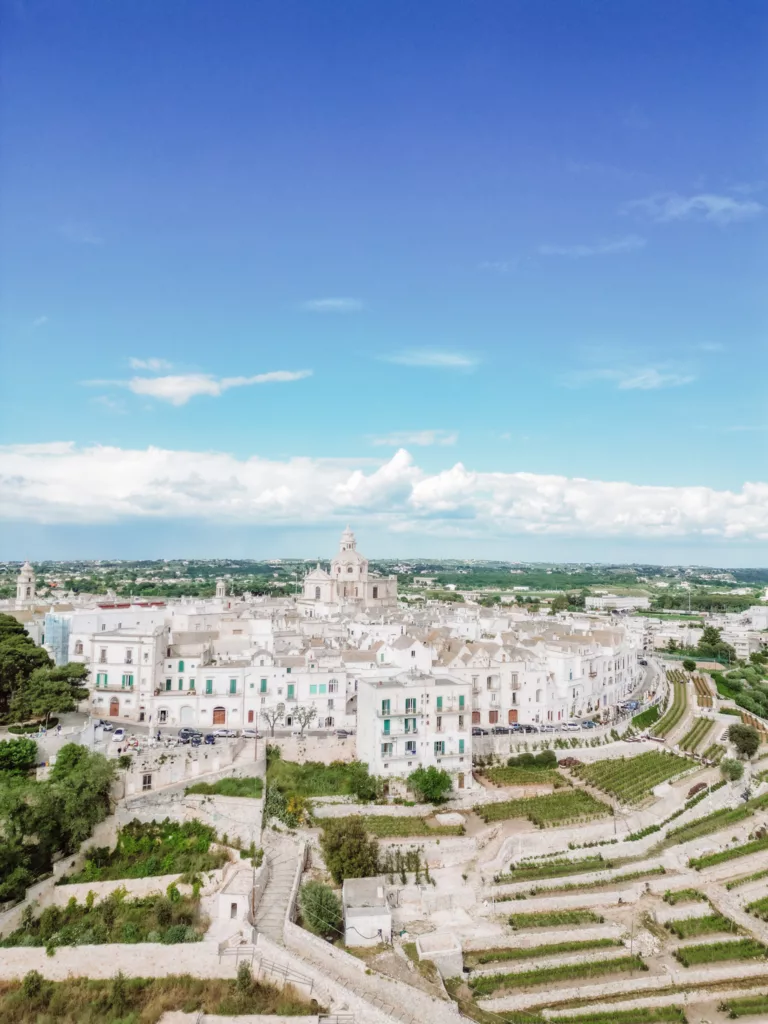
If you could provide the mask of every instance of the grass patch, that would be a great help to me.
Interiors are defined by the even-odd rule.
[[[684,771],[695,766],[695,762],[670,753],[659,751],[649,751],[636,757],[600,761],[577,766],[572,770],[576,776],[588,784],[615,797],[624,804],[637,803],[647,797],[655,786]]]
[[[268,757],[267,776],[268,785],[274,786],[287,797],[296,796],[303,798],[339,795],[354,796],[361,800],[374,800],[378,790],[376,780],[369,775],[367,765],[357,761],[348,763],[335,762],[329,765],[318,762],[308,762],[301,764],[285,760],[271,753]]]
[[[510,974],[499,974],[480,977],[471,980],[469,984],[476,997],[488,996],[500,989],[514,989],[546,984],[555,985],[573,979],[586,979],[612,973],[621,973],[629,971],[644,971],[648,968],[639,956],[625,956],[617,959],[544,968]]]
[[[624,1010],[600,1010],[577,1016],[552,1016],[548,1018],[550,1024],[687,1024],[687,1019],[683,1008],[676,1006],[665,1006],[661,1007],[649,1007]]]
[[[543,785],[550,784],[557,788],[565,787],[569,784],[556,769],[532,765],[527,767],[511,766],[502,766],[485,769],[482,773],[490,782],[498,786],[521,785]]]
[[[126,899],[125,889],[118,889],[105,900],[95,903],[78,904],[73,896],[66,907],[48,906],[37,919],[28,914],[21,927],[0,941],[2,947],[46,947],[149,942],[170,944],[201,941],[207,923],[200,915],[199,900],[179,896],[178,891],[171,885],[168,896],[153,895],[132,900]]]
[[[87,851],[85,865],[81,871],[71,876],[63,876],[57,884],[61,884],[149,877],[168,874],[196,873],[213,870],[222,866],[229,859],[225,851],[211,852],[209,848],[216,837],[215,829],[196,820],[178,824],[167,819],[162,822],[143,823],[136,820],[124,826],[119,832],[115,849],[111,851],[108,847],[93,847]]]
[[[724,961],[755,959],[765,957],[768,951],[765,946],[750,937],[741,940],[735,941],[688,946],[674,951],[674,956],[686,967]]]
[[[0,983],[0,1022],[18,1024],[113,1024],[155,1024],[164,1013],[177,1010],[189,1013],[199,1012],[218,1015],[267,1014],[294,1016],[317,1012],[316,1001],[307,1002],[289,988],[283,991],[258,983],[246,984],[224,979],[201,979],[187,975],[150,979],[116,977],[107,981],[75,978],[60,982],[48,982],[35,972],[30,972],[22,983]]]
[[[437,983],[439,978],[439,973],[435,964],[429,960],[420,960],[418,954],[416,943],[409,943],[403,943],[403,950],[414,965],[419,973],[428,981],[432,983]]]
[[[768,877],[768,869],[764,869],[753,873],[738,877],[725,884],[726,890],[731,890],[739,887],[753,881],[757,881],[762,879]]]
[[[663,845],[679,845],[710,834],[729,827],[751,816],[752,811],[745,805],[734,809],[724,808],[672,830],[668,832]]]
[[[708,897],[696,889],[690,888],[674,891],[667,890],[663,896],[664,901],[671,905],[677,905],[678,903],[697,902],[708,902]]]
[[[587,924],[600,924],[604,922],[604,917],[589,910],[573,909],[575,910],[547,911],[513,914],[508,917],[508,922],[513,929],[525,929]]]
[[[685,681],[669,682],[672,689],[672,703],[669,709],[652,730],[653,734],[660,737],[666,737],[680,722],[685,712],[687,704],[687,690]]]
[[[617,875],[612,878],[594,882],[584,883],[569,883],[548,887],[534,888],[528,891],[530,895],[536,895],[540,893],[552,894],[579,890],[588,891],[594,889],[608,888],[617,884],[640,880],[666,874],[665,867],[660,867],[634,872]],[[496,896],[497,901],[501,898]],[[508,897],[512,899],[516,897]]]
[[[719,1009],[727,1013],[730,1018],[735,1019],[745,1016],[759,1016],[768,1018],[768,993],[763,993],[729,999],[720,1004]]]
[[[689,859],[689,866],[698,870],[768,849],[768,836],[721,851],[694,858]]]
[[[736,933],[740,929],[730,920],[717,912],[713,914],[701,917],[692,917],[666,922],[665,927],[682,940],[700,935],[722,932]]]
[[[652,725],[659,720],[660,714],[658,705],[655,705],[636,715],[632,719],[632,725],[636,728],[645,731]]]
[[[458,836],[463,835],[465,830],[463,825],[447,826],[430,826],[424,817],[403,817],[391,815],[360,815],[355,817],[362,821],[367,831],[380,838]],[[330,820],[347,820],[349,819],[317,819],[320,823]]]
[[[614,866],[614,862],[602,859],[602,855],[598,854],[579,859],[559,858],[543,863],[522,862],[516,866],[511,865],[509,872],[497,876],[494,880],[497,884],[512,883],[520,881],[535,880],[572,875],[610,869]]]
[[[494,821],[524,818],[541,828],[570,824],[608,815],[612,812],[609,807],[582,790],[569,790],[544,796],[512,800],[477,806],[473,809],[486,823]]]
[[[263,780],[258,777],[248,777],[246,778],[225,778],[213,783],[200,782],[185,789],[185,794],[219,795],[232,797],[255,798],[260,798],[263,791]]]
[[[601,948],[615,948],[623,945],[621,941],[617,939],[604,938],[588,940],[574,940],[528,948],[510,947],[467,952],[464,956],[464,963],[466,967],[471,969],[478,966],[495,962],[523,960],[563,953],[582,951]]]
[[[744,908],[753,915],[763,920],[768,921],[768,897],[751,902]]]
[[[696,751],[699,745],[703,743],[705,739],[711,731],[715,723],[709,719],[701,717],[696,719],[692,727],[680,742],[680,748],[692,753]]]
[[[702,757],[717,764],[722,760],[726,752],[726,748],[718,743],[714,743],[704,750]]]

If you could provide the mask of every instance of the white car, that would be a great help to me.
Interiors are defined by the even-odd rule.
[[[236,736],[236,731],[225,728],[222,727],[214,730],[213,734],[218,738],[225,738],[232,737]]]
[[[565,731],[571,731],[580,730],[581,726],[579,722],[567,722],[562,725],[562,729]]]
[[[242,738],[259,738],[260,735],[256,729],[251,728],[247,728],[242,730],[240,734]]]
[[[125,728],[117,728],[114,732],[112,736],[112,742],[123,742],[125,738]]]

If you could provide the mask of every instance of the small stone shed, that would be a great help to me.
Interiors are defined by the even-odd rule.
[[[382,942],[391,943],[392,929],[392,919],[386,896],[386,885],[384,875],[371,878],[357,879],[346,879],[343,884],[342,894],[345,934],[345,945],[355,947],[376,945]]]

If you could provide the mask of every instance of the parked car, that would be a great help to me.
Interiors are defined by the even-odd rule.
[[[472,736],[484,736],[488,735],[488,730],[482,728],[475,725],[472,729]]]
[[[539,727],[539,726],[532,724],[528,724],[518,727],[523,731],[527,733],[535,733],[542,732],[546,731],[544,726]],[[554,731],[551,727],[548,731]]]
[[[343,739],[353,735],[352,730],[341,729],[337,729],[336,734],[337,738]]]
[[[512,730],[508,726],[500,725],[496,725],[491,728],[491,733],[495,735],[509,734]]]
[[[125,729],[121,727],[114,730],[112,738],[112,742],[123,742],[125,738]]]
[[[198,746],[202,744],[203,738],[201,734],[197,733],[191,736],[190,741],[191,746]]]
[[[237,735],[236,731],[223,727],[214,730],[214,736],[218,738],[229,738],[234,737]]]
[[[244,738],[252,739],[259,738],[260,734],[259,734],[257,729],[253,728],[245,728],[240,732],[240,736]]]
[[[196,733],[194,729],[187,727],[182,727],[178,733],[178,740],[182,743],[189,743],[193,734]]]
[[[581,727],[580,723],[575,721],[570,721],[562,724],[562,729],[565,731],[575,731],[580,729]]]
[[[555,726],[553,725],[545,725],[540,726],[538,730],[542,733],[551,733],[556,731]]]
[[[213,733],[207,733],[204,738],[204,743],[210,745],[215,744],[215,737]]]
[[[581,723],[581,728],[586,729],[591,729],[597,727],[597,723],[591,720],[587,720]]]
[[[647,659],[642,658],[644,659],[639,659],[639,664],[647,667],[648,663]]]

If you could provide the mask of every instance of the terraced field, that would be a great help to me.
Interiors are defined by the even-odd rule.
[[[702,717],[696,719],[688,732],[680,742],[680,747],[684,750],[691,753],[695,753],[700,745],[704,743],[714,727],[715,723],[708,719]]]
[[[506,820],[517,818],[526,818],[538,827],[542,828],[572,824],[610,815],[612,809],[582,790],[569,790],[544,796],[519,799],[477,806],[473,809],[486,822]]]
[[[579,779],[598,789],[615,797],[625,804],[637,803],[649,796],[653,788],[660,783],[688,769],[697,766],[695,762],[664,751],[649,751],[636,757],[599,761],[574,767],[573,772]]]
[[[664,738],[681,722],[687,707],[687,688],[684,678],[679,681],[676,675],[674,681],[672,677],[675,673],[682,675],[677,669],[674,673],[667,673],[670,680],[670,686],[672,690],[672,702],[670,708],[658,723],[651,730],[653,735]]]

